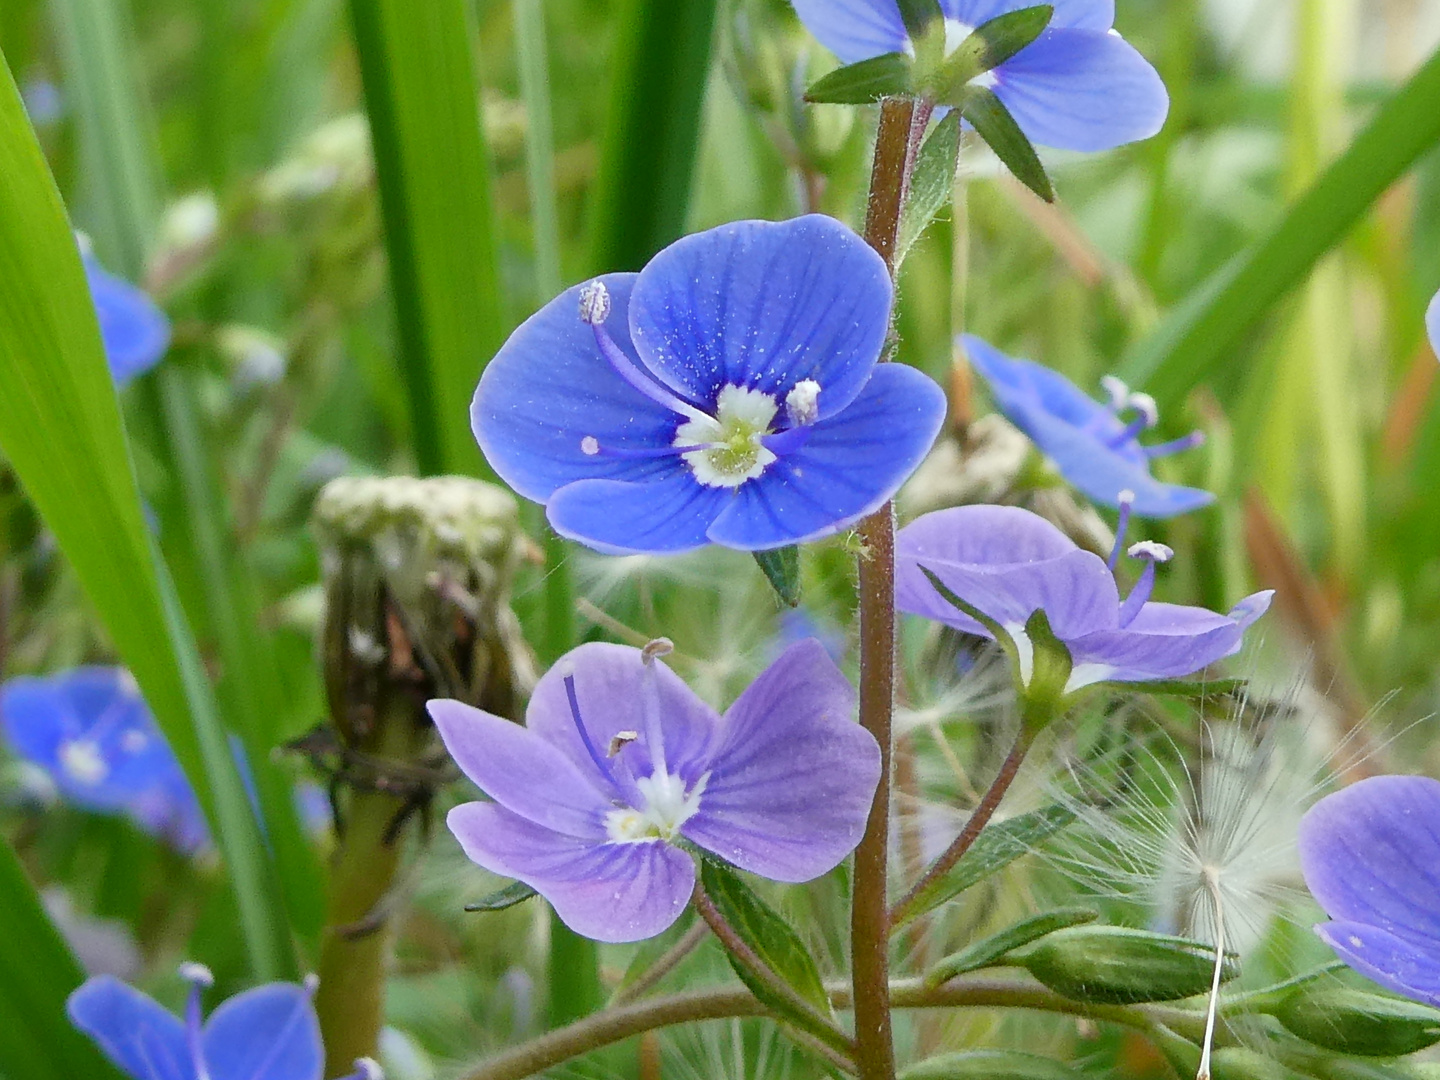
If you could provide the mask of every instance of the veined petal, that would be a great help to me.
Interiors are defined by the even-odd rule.
[[[1114,0],[1045,0],[1055,9],[1049,26],[1053,28],[1065,27],[1078,28],[1103,32],[1110,30],[1114,23]],[[1033,6],[1042,0],[940,0],[945,15],[971,27],[977,27],[1004,13]]]
[[[606,942],[630,942],[652,937],[674,923],[688,903],[696,880],[691,857],[659,840],[633,843],[594,843],[555,833],[514,814],[495,804],[469,803],[454,807],[446,820],[470,859],[490,871],[526,882],[548,900],[564,923],[583,936]]]
[[[1215,495],[1201,489],[1165,483],[1154,478],[1146,465],[1136,465],[1121,454],[1114,453],[1087,433],[1055,422],[1038,424],[1027,432],[1070,484],[1093,501],[1112,508],[1119,507],[1119,493],[1128,490],[1136,496],[1131,509],[1142,518],[1167,519],[1200,509],[1214,502]]]
[[[593,328],[580,318],[580,285],[554,299],[517,329],[484,370],[471,405],[472,429],[488,461],[509,486],[529,499],[545,503],[558,488],[584,478],[641,480],[676,469],[674,458],[629,457],[585,452],[584,439],[593,438],[600,448],[611,450],[648,450],[669,447],[683,418],[631,387],[599,352]],[[627,320],[634,274],[615,274],[599,278],[608,289],[613,309],[603,328],[627,354],[634,355]]]
[[[709,542],[706,532],[731,499],[734,489],[703,486],[677,456],[667,459],[666,473],[636,483],[614,480],[580,480],[557,490],[547,504],[547,518],[558,533],[604,554],[676,554],[703,547]]]
[[[884,262],[858,235],[831,217],[811,215],[783,222],[741,221],[689,236],[667,247],[644,268],[635,284],[629,311],[632,338],[639,356],[655,377],[685,398],[712,407],[723,387],[733,385],[769,394],[779,402],[783,417],[785,396],[802,380],[814,380],[820,387],[817,403],[819,419],[834,415],[855,399],[875,366],[888,332],[893,290]]]
[[[274,983],[257,987],[228,999],[212,1014],[203,1031],[203,1044],[210,1080],[322,1080],[324,1057],[319,1025],[308,988],[288,983]]]
[[[146,293],[125,281],[108,273],[92,257],[86,257],[84,264],[107,358],[114,382],[119,386],[148,370],[161,360],[169,346],[171,331],[168,319]]]
[[[888,53],[905,51],[909,47],[908,37],[895,0],[792,0],[796,13],[812,35],[846,64]]]
[[[743,485],[708,530],[709,540],[730,547],[756,551],[811,540],[843,530],[886,503],[917,467],[931,447],[945,415],[945,398],[938,386],[922,373],[897,363],[878,366],[858,397],[839,415],[816,424],[803,447],[781,457],[762,476]]]
[[[1412,942],[1420,941],[1440,953],[1440,781],[1421,776],[1380,776],[1363,780],[1322,799],[1304,815],[1299,828],[1298,846],[1303,874],[1313,896],[1333,919],[1366,924]]]
[[[1201,608],[1151,602],[1144,605],[1128,627],[1091,633],[1068,641],[1074,666],[1067,689],[1073,690],[1098,681],[1134,682],[1188,676],[1240,650],[1245,627],[1235,619]]]
[[[493,799],[511,811],[545,827],[575,837],[601,839],[605,836],[604,820],[611,804],[600,788],[605,784],[592,763],[588,769],[573,761],[542,736],[519,725],[455,700],[431,701],[427,707],[450,754],[468,777]]]
[[[1064,150],[1098,151],[1149,138],[1161,129],[1168,113],[1169,95],[1153,66],[1118,34],[1085,29],[1055,28],[1046,30],[1036,41],[996,69],[994,91],[1032,142]]]
[[[1347,965],[1392,992],[1436,1006],[1440,1006],[1440,943],[1405,939],[1373,925],[1338,920],[1317,925],[1315,931]]]
[[[791,647],[752,684],[724,715],[721,742],[697,814],[680,828],[685,837],[744,869],[780,882],[808,881],[833,869],[856,847],[863,832],[880,774],[880,751],[872,735],[854,721],[855,692],[817,640],[808,639]]]
[[[67,1012],[72,1023],[96,1042],[113,1063],[135,1080],[197,1080],[181,1020],[146,995],[109,975],[93,977],[69,996]]]

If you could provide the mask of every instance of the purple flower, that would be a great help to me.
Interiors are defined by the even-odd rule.
[[[1433,350],[1440,356],[1440,293],[1437,294],[1428,308],[1426,320],[1428,334]]]
[[[898,533],[896,605],[900,610],[933,619],[968,633],[992,637],[990,629],[945,602],[921,570],[929,569],[959,598],[1002,627],[1014,640],[1022,683],[1029,684],[1034,648],[1024,629],[1033,612],[1044,610],[1054,634],[1070,653],[1072,668],[1063,693],[1101,682],[1144,682],[1185,677],[1239,650],[1244,631],[1268,609],[1272,593],[1263,591],[1245,598],[1226,616],[1200,608],[1149,601],[1157,562],[1167,561],[1172,553],[1161,545],[1143,542],[1130,547],[1129,555],[1146,561],[1141,579],[1122,601],[1112,572],[1123,544],[1123,528],[1110,564],[1082,549],[1046,520],[1021,508],[975,505],[938,511],[917,519]]]
[[[144,994],[109,976],[92,977],[68,998],[70,1022],[93,1039],[113,1063],[134,1080],[322,1080],[324,1057],[318,1021],[311,1000],[313,986],[279,982],[262,985],[226,1000],[205,1023],[201,1006],[201,991],[213,983],[208,969],[189,963],[180,972],[192,985],[184,1021]],[[381,1073],[375,1062],[362,1058],[348,1080],[379,1080]]]
[[[165,315],[143,291],[104,270],[93,256],[87,253],[83,260],[112,376],[117,386],[122,386],[154,366],[162,359],[170,343],[170,325]]]
[[[1099,151],[1151,137],[1161,129],[1168,112],[1168,95],[1155,69],[1113,30],[1114,0],[1051,0],[1055,12],[1048,27],[1035,41],[1008,60],[972,81],[993,90],[1032,143],[1068,150]],[[888,53],[914,53],[896,0],[792,0],[797,13],[816,38],[847,64]],[[952,52],[975,28],[1004,13],[1032,6],[1032,0],[939,0],[945,19],[946,53]]]
[[[606,553],[676,553],[713,543],[749,551],[775,548],[835,533],[884,504],[925,456],[944,417],[944,395],[930,379],[900,364],[876,365],[888,332],[893,289],[883,261],[857,235],[829,217],[809,216],[782,223],[739,222],[682,239],[656,256],[641,273],[609,275],[563,293],[518,329],[485,370],[472,405],[473,430],[491,466],[519,494],[544,504],[557,532]]]
[[[45,770],[66,802],[95,812],[126,815],[147,831],[164,838],[181,851],[192,852],[208,844],[209,836],[199,803],[129,672],[117,668],[89,667],[42,678],[21,677],[0,685],[0,726],[15,753]]]
[[[583,645],[566,656],[538,682],[523,727],[455,701],[433,701],[429,708],[448,749],[462,769],[495,801],[463,804],[450,812],[448,824],[470,858],[490,871],[524,881],[545,897],[565,923],[584,936],[615,943],[657,935],[677,919],[691,898],[696,878],[692,857],[676,845],[686,840],[750,872],[782,882],[805,882],[830,871],[852,851],[861,837],[880,774],[879,748],[871,735],[852,721],[855,693],[816,640],[796,644],[766,670],[721,718],[659,660],[667,643],[654,643],[645,650],[599,643]]]
[[[1382,776],[1366,779],[1321,800],[1302,817],[1299,830],[1299,850],[1304,878],[1313,896],[1334,921],[1317,925],[1316,931],[1346,964],[1389,990],[1440,1007],[1440,781],[1418,776]]]
[[[1169,443],[1142,447],[1138,435],[1158,423],[1158,412],[1151,396],[1130,391],[1117,379],[1108,376],[1103,382],[1111,400],[1103,404],[1090,398],[1063,376],[1033,361],[1013,359],[974,336],[965,336],[961,341],[973,367],[985,378],[1000,410],[1054,462],[1065,479],[1096,503],[1117,508],[1121,491],[1134,492],[1133,511],[1150,518],[1168,518],[1209,505],[1215,496],[1202,490],[1163,483],[1151,477],[1149,461],[1201,445],[1205,439],[1199,432]]]

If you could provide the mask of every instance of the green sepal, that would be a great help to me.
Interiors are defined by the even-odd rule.
[[[1019,653],[1013,638],[1004,626],[954,593],[934,572],[924,565],[918,565],[921,571],[941,598],[953,608],[977,622],[989,633],[1005,653],[1010,662],[1013,680],[1018,692],[1023,693],[1025,682],[1020,664]]]
[[[1215,948],[1197,941],[1137,929],[1109,926],[1091,927],[1081,926],[1055,932],[1012,957],[1045,986],[1069,999],[1095,1004],[1133,1004],[1178,1000],[1209,992],[1214,975]],[[1227,956],[1221,971],[1222,982],[1237,976],[1239,967]]]
[[[908,36],[916,55],[928,66],[939,63],[944,56],[945,36],[945,16],[938,0],[897,0],[897,5]]]
[[[895,924],[896,929],[992,876],[1072,823],[1076,815],[1070,808],[1057,804],[989,825],[982,831],[972,847],[947,874],[933,882],[911,902]]]
[[[952,199],[961,141],[961,116],[953,111],[938,124],[925,141],[918,156],[903,211],[897,240],[895,260],[897,267],[902,264],[906,255],[934,218]]]
[[[965,119],[969,121],[1010,172],[1028,188],[1047,203],[1055,202],[1054,190],[1034,147],[999,98],[989,89],[976,86],[967,86],[959,107]]]
[[[1294,991],[1275,1007],[1266,1010],[1294,1035],[1316,1046],[1341,1054],[1374,1057],[1396,1057],[1410,1054],[1440,1042],[1440,1010],[1413,1001],[1332,984],[1311,984]]]
[[[475,902],[465,905],[464,910],[469,913],[501,911],[517,905],[538,895],[536,890],[523,882],[515,881],[509,885],[486,896]]]
[[[900,1074],[899,1080],[1081,1080],[1085,1075],[1057,1061],[1021,1052],[1006,1050],[974,1050],[941,1055],[913,1066]]]
[[[1140,692],[1155,696],[1172,697],[1194,700],[1233,696],[1243,691],[1247,685],[1247,680],[1239,678],[1226,678],[1203,681],[1199,680],[1163,680],[1140,682],[1100,682],[1087,685],[1084,690],[1102,689],[1125,694]]]
[[[754,552],[753,557],[782,603],[791,608],[797,607],[801,599],[801,576],[799,547],[792,545],[781,548]]]
[[[1021,693],[1022,723],[1032,737],[1059,717],[1065,710],[1066,687],[1074,665],[1068,649],[1053,633],[1047,616],[1042,609],[1037,609],[1026,622],[1025,633],[1032,646],[1032,669],[1029,681]]]
[[[822,77],[809,87],[805,94],[805,101],[815,104],[863,105],[872,103],[886,97],[907,96],[914,93],[912,59],[904,53],[888,53],[842,67]]]
[[[996,965],[1012,952],[1060,930],[1091,922],[1098,918],[1098,911],[1082,908],[1066,908],[1040,914],[1020,922],[948,956],[937,963],[925,976],[926,986],[938,987],[958,975]]]
[[[939,66],[922,88],[926,97],[940,104],[958,106],[963,105],[966,92],[972,80],[1007,61],[1034,42],[1050,23],[1054,14],[1054,6],[1043,4],[1005,13],[977,27]]]

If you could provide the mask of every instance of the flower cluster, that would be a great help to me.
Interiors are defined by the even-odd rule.
[[[88,251],[83,260],[86,274],[112,376],[117,386],[122,386],[155,366],[163,357],[169,346],[171,332],[168,320],[146,293],[127,282],[108,273]]]

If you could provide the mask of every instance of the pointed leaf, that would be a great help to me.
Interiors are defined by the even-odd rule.
[[[995,965],[1011,952],[1059,930],[1094,921],[1098,916],[1097,911],[1081,908],[1068,908],[1040,914],[1025,920],[950,955],[938,962],[925,977],[926,984],[933,987],[941,985],[957,975]]]
[[[806,92],[804,100],[816,104],[864,105],[892,96],[903,96],[913,92],[913,61],[904,53],[889,53],[874,57],[837,69],[819,79]]]
[[[801,597],[800,558],[798,546],[792,546],[754,553],[755,560],[782,602],[787,606],[793,608],[799,605]]]
[[[1055,196],[1048,177],[1031,143],[999,98],[991,91],[982,87],[968,86],[961,107],[964,116],[1010,171],[1033,192],[1048,203],[1054,202]]]
[[[959,113],[951,111],[936,127],[926,140],[919,154],[903,212],[896,248],[896,266],[901,264],[909,250],[924,232],[933,219],[952,200],[961,139],[961,118]]]
[[[1034,42],[1048,26],[1054,14],[1052,5],[1038,5],[1005,13],[977,27],[946,59],[929,82],[934,89],[933,99],[941,104],[962,105],[969,82],[978,76],[1000,65]]]
[[[464,910],[469,913],[501,911],[517,905],[537,895],[536,890],[523,882],[517,881],[490,894],[475,902],[465,905]]]

